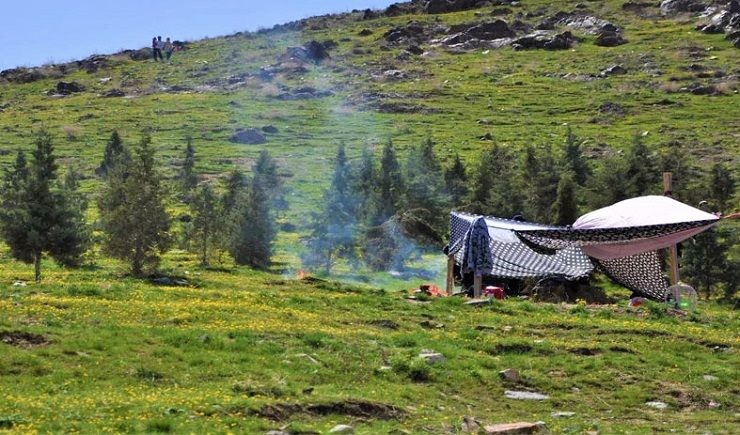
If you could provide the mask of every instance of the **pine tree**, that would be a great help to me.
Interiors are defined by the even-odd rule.
[[[372,220],[372,224],[377,225],[384,222],[394,215],[400,210],[404,195],[405,185],[400,165],[397,159],[395,149],[391,139],[384,146],[380,162],[380,167],[377,182],[377,205],[374,218]]]
[[[241,193],[248,187],[248,181],[242,172],[235,168],[229,175],[225,182],[225,191],[221,200],[222,206],[224,213],[228,215],[236,209]]]
[[[711,178],[709,184],[709,197],[713,203],[713,204],[719,211],[726,212],[729,207],[732,198],[735,192],[735,181],[730,171],[722,163],[716,163],[711,170]]]
[[[552,206],[556,199],[559,176],[556,160],[550,145],[545,145],[540,149],[530,146],[526,147],[521,169],[521,178],[524,182],[522,187],[524,215],[530,220],[541,222],[551,222],[555,219],[551,216]]]
[[[631,145],[627,153],[626,160],[626,168],[625,177],[627,181],[626,189],[627,197],[636,197],[656,192],[661,175],[658,171],[657,163],[654,156],[644,142],[641,135],[635,134]]]
[[[441,235],[446,230],[450,208],[450,198],[447,194],[442,167],[434,152],[432,139],[428,138],[418,147],[412,147],[406,163],[406,183],[405,204],[401,207],[403,211],[408,211],[424,221]]]
[[[580,186],[585,186],[585,185],[592,173],[592,172],[583,154],[582,146],[583,141],[574,134],[570,126],[568,126],[567,129],[565,144],[563,155],[563,163],[564,169],[572,172],[574,176],[574,181]]]
[[[618,154],[604,158],[601,166],[597,171],[591,181],[590,186],[591,193],[590,198],[590,207],[595,209],[611,205],[615,203],[629,198],[628,193],[629,180],[625,176],[627,169],[627,164],[624,158]]]
[[[450,198],[451,203],[453,207],[458,207],[463,205],[463,201],[467,196],[469,191],[468,186],[468,177],[466,169],[458,154],[456,153],[451,166],[445,171],[444,176],[447,192]]]
[[[558,225],[571,225],[578,218],[578,214],[576,196],[576,184],[574,180],[574,175],[570,172],[565,172],[560,178],[557,188],[557,196],[553,206],[552,214],[554,217],[554,223]]]
[[[288,204],[285,199],[283,185],[282,181],[278,173],[278,167],[276,161],[271,157],[267,151],[262,150],[253,168],[254,174],[259,176],[265,190],[266,194],[270,199],[271,208],[277,212],[288,210]]]
[[[353,260],[356,241],[355,234],[357,230],[357,200],[352,188],[352,178],[351,169],[346,157],[344,146],[340,145],[337,152],[331,185],[324,195],[324,209],[313,216],[311,237],[308,243],[308,249],[303,258],[304,263],[309,266],[322,266],[327,274],[331,274],[331,269],[338,256]]]
[[[99,167],[96,171],[99,174],[103,177],[106,177],[112,166],[119,162],[124,161],[129,159],[128,151],[123,142],[118,132],[114,130],[111,135],[111,137],[106,145],[103,158]]]
[[[0,210],[0,219],[3,237],[10,250],[13,257],[21,261],[34,264],[36,282],[41,281],[41,262],[43,254],[47,253],[60,264],[67,266],[77,266],[88,245],[89,240],[84,219],[84,212],[80,203],[72,201],[56,183],[57,177],[57,166],[50,134],[41,130],[35,140],[35,148],[30,166],[26,165],[25,156],[20,152],[11,170],[5,176],[2,210]]]
[[[185,155],[183,163],[178,175],[181,185],[181,190],[184,195],[188,195],[197,185],[197,176],[194,171],[195,161],[195,151],[192,145],[192,138],[187,136],[186,143]]]
[[[229,250],[235,262],[240,265],[246,265],[256,268],[265,269],[269,266],[272,252],[272,244],[276,235],[273,217],[270,208],[271,204],[266,186],[268,182],[264,179],[264,175],[256,172],[247,191],[242,193],[237,201],[229,245]]]
[[[727,249],[720,241],[716,229],[710,229],[695,236],[688,241],[682,244],[684,248],[682,252],[681,265],[688,282],[692,284],[696,289],[698,293],[703,293],[706,299],[710,297],[716,285],[722,282],[725,272],[723,267],[726,263],[725,259]]]
[[[352,185],[357,197],[359,203],[364,205],[358,211],[358,219],[362,222],[369,223],[376,214],[377,204],[377,193],[376,189],[377,183],[377,172],[372,152],[366,144],[363,148],[361,157],[357,167],[353,172],[355,173]]]
[[[495,144],[488,149],[483,151],[477,168],[471,180],[471,187],[469,201],[471,212],[482,214],[500,216],[510,216],[521,213],[523,205],[523,197],[520,192],[516,175],[516,166],[511,153]]]
[[[209,266],[209,253],[217,247],[217,242],[220,240],[219,233],[224,227],[224,216],[213,190],[209,184],[205,184],[196,190],[196,192],[190,203],[190,208],[193,219],[191,223],[191,231],[189,235],[191,239],[195,242],[201,261],[201,265],[205,266]]]
[[[65,223],[56,227],[52,238],[53,242],[52,252],[56,253],[55,259],[61,264],[75,267],[80,265],[83,255],[88,249],[91,244],[92,238],[91,228],[86,224],[85,212],[88,207],[87,197],[79,191],[79,175],[74,168],[70,168],[66,173],[59,192],[61,198],[60,221]]]
[[[105,251],[115,257],[129,262],[133,275],[142,276],[146,267],[155,267],[159,261],[159,255],[167,250],[171,241],[169,231],[171,219],[165,208],[165,195],[149,135],[145,134],[131,159],[117,161],[108,175],[108,179],[98,203],[101,217],[101,224],[105,237],[103,245]]]

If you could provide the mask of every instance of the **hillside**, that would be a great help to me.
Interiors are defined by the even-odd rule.
[[[224,180],[234,167],[249,172],[262,149],[276,158],[290,208],[281,213],[272,270],[258,271],[225,263],[202,268],[197,255],[174,248],[163,256],[160,281],[130,278],[123,263],[104,257],[97,244],[80,269],[64,268],[44,259],[44,281],[32,284],[33,267],[13,260],[6,245],[0,246],[0,432],[20,433],[327,433],[338,424],[350,424],[357,433],[476,433],[487,424],[542,420],[553,433],[740,432],[738,343],[740,324],[734,307],[703,300],[696,312],[674,312],[655,302],[628,309],[625,290],[596,277],[608,303],[602,305],[537,303],[520,297],[473,307],[460,297],[408,299],[408,291],[426,281],[443,282],[445,256],[428,252],[403,275],[338,267],[337,281],[303,274],[300,256],[310,229],[308,216],[319,209],[339,143],[345,144],[350,162],[357,162],[366,144],[379,156],[382,145],[392,140],[402,160],[428,137],[446,168],[458,153],[469,168],[477,164],[483,150],[496,143],[520,160],[526,145],[551,145],[560,153],[569,128],[582,139],[590,166],[604,170],[609,157],[622,155],[636,136],[645,142],[653,156],[676,156],[676,170],[686,161],[692,165],[676,186],[693,187],[720,161],[740,178],[740,4],[736,1],[686,0],[478,1],[415,0],[385,9],[316,17],[259,31],[183,43],[170,62],[154,62],[149,48],[95,55],[77,62],[0,71],[0,166],[7,168],[18,150],[31,151],[35,132],[43,128],[51,133],[62,172],[73,167],[82,173],[82,189],[93,201],[103,184],[96,172],[113,129],[131,146],[148,130],[165,175],[171,179],[182,165],[186,137],[192,137],[200,181]],[[544,394],[542,401],[507,398],[507,390]],[[172,193],[168,209],[174,218],[186,212],[186,205]],[[99,215],[92,200],[88,215],[93,222]]]

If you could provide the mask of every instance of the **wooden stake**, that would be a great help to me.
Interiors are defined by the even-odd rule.
[[[670,279],[671,285],[677,284],[679,280],[679,268],[677,253],[677,245],[673,245],[668,248],[669,257]],[[664,196],[672,197],[672,172],[665,172],[662,174],[663,180]]]
[[[447,268],[446,292],[448,296],[452,295],[454,288],[454,268],[455,260],[453,255],[448,255]]]
[[[480,298],[482,293],[481,291],[482,289],[482,275],[479,273],[475,273],[474,278],[474,298]]]

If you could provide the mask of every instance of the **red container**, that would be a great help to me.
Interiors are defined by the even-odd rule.
[[[503,288],[495,286],[487,286],[484,290],[484,296],[493,296],[495,299],[502,300],[505,298],[505,293]]]

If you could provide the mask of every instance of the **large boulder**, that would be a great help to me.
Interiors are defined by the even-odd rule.
[[[267,142],[266,137],[256,129],[251,128],[249,129],[240,129],[235,132],[230,138],[230,142],[234,143],[245,144],[263,144]]]
[[[490,3],[485,1],[475,0],[428,0],[424,7],[424,11],[429,14],[437,14],[461,11],[475,8],[480,4]]]
[[[700,12],[706,9],[708,5],[706,2],[697,0],[661,0],[660,6],[661,14],[668,16],[676,15],[676,14],[688,12]]]
[[[708,22],[701,23],[695,28],[698,30],[705,33],[726,33],[730,34],[739,30],[740,30],[740,0],[733,0],[728,2],[725,7],[716,11],[711,16]]]
[[[84,87],[78,83],[74,82],[67,82],[59,81],[56,86],[56,93],[63,95],[68,95],[70,94],[84,91]]]
[[[514,36],[514,32],[509,27],[506,21],[500,19],[490,22],[482,23],[471,27],[466,30],[466,33],[477,39],[486,40],[491,40]]]
[[[595,43],[596,45],[601,46],[611,47],[621,45],[627,43],[627,40],[623,37],[621,33],[617,31],[602,31],[597,37]]]
[[[42,73],[39,69],[19,67],[20,68],[7,69],[0,72],[0,77],[10,82],[21,83],[29,83],[46,78],[46,75]]]
[[[558,34],[553,35],[551,32],[543,31],[536,31],[532,33],[516,39],[512,43],[512,47],[517,50],[539,48],[537,49],[558,50],[570,48],[577,39],[568,31]]]
[[[312,40],[302,46],[293,46],[287,48],[284,57],[290,59],[295,59],[304,62],[312,62],[318,64],[325,60],[330,58],[328,51],[327,45],[314,40]]]

